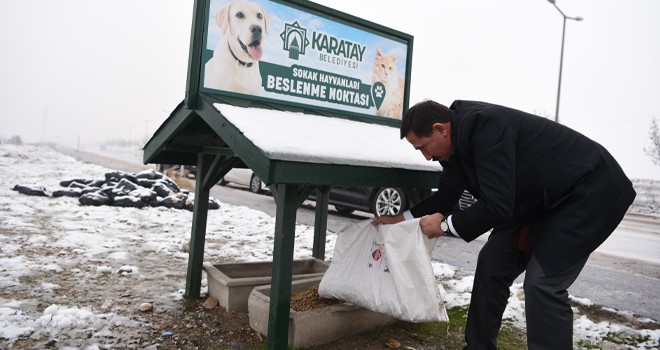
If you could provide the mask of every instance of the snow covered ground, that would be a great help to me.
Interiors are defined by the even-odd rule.
[[[81,162],[50,149],[31,146],[0,145],[0,349],[9,349],[20,340],[30,339],[35,343],[44,344],[55,341],[59,349],[94,349],[136,346],[146,327],[137,308],[145,301],[154,305],[156,312],[169,312],[181,302],[184,288],[192,213],[185,210],[162,208],[123,208],[107,206],[94,207],[80,205],[78,198],[26,196],[11,189],[17,184],[40,184],[50,191],[60,188],[59,181],[75,178],[103,178],[105,173],[113,170]],[[209,211],[205,256],[207,263],[271,260],[275,218],[262,212],[220,202],[220,209]],[[660,329],[634,329],[629,326],[608,321],[593,321],[576,310],[574,324],[576,348],[591,344],[599,344],[604,348],[660,348]],[[433,267],[443,299],[448,307],[468,305],[473,276],[450,265],[434,262]],[[521,283],[512,286],[506,316],[514,325],[524,328],[524,302]],[[297,225],[294,258],[310,258],[313,241],[313,226]],[[331,260],[336,234],[328,232],[326,249],[327,259]],[[654,323],[654,320],[634,320],[634,316],[624,311],[615,311],[636,323]],[[578,303],[589,306],[590,301],[573,299]],[[207,287],[203,280],[203,294]]]
[[[656,180],[642,179],[632,179],[633,185],[637,193],[637,195],[631,209],[632,212],[651,216],[660,216],[660,181]]]

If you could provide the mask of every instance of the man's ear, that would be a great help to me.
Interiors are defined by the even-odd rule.
[[[432,124],[432,128],[433,130],[438,132],[443,135],[447,135],[449,132],[449,123],[438,123],[440,122]]]

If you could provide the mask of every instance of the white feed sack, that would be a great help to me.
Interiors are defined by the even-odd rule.
[[[422,233],[419,227],[419,219],[403,221],[399,224],[373,226],[369,219],[347,227],[344,231],[338,234],[334,250],[332,263],[322,279],[319,289],[319,293],[321,297],[338,299],[406,321],[419,323],[423,322],[448,321],[446,310],[438,290],[431,263],[430,254],[435,244],[436,239],[427,239]]]

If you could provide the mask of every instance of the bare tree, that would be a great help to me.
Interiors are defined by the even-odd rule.
[[[4,139],[0,138],[0,144],[7,143],[5,144],[22,145],[23,143],[21,137],[18,135],[14,135],[10,137],[12,138],[6,139]]]
[[[660,131],[655,117],[653,117],[651,123],[649,131],[649,137],[651,141],[651,147],[645,147],[644,150],[647,155],[651,157],[654,164],[660,166]]]

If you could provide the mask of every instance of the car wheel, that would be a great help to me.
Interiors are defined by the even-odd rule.
[[[334,206],[337,212],[341,214],[346,215],[350,214],[354,212],[354,209],[353,209],[346,207],[335,205]]]
[[[406,206],[407,204],[405,194],[400,189],[392,188],[380,188],[377,192],[373,199],[372,206],[372,211],[374,215],[378,217],[382,215],[396,215],[406,210]]]
[[[249,187],[250,191],[254,193],[261,193],[262,182],[256,174],[252,174]]]

